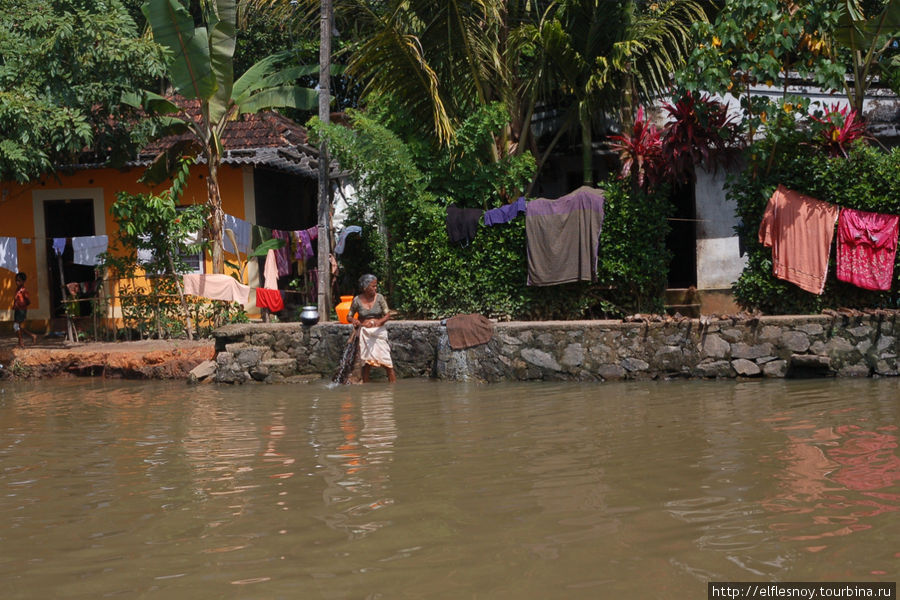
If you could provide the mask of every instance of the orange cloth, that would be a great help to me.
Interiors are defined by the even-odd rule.
[[[840,210],[838,206],[798,193],[780,185],[768,201],[758,234],[759,242],[772,249],[773,273],[776,277],[793,283],[806,291],[820,295],[824,289],[831,243],[833,239],[835,226]]]

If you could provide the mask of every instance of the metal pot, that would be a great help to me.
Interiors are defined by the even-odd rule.
[[[312,305],[303,306],[299,317],[303,325],[308,326],[316,325],[319,319],[319,314],[316,306]]]

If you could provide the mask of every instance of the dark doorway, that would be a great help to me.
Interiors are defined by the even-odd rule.
[[[76,293],[83,301],[74,306],[76,315],[85,316],[90,314],[91,306],[88,298],[96,287],[95,267],[73,263],[74,254],[71,237],[95,236],[93,199],[44,200],[44,211],[48,279],[51,304],[51,317],[65,316],[65,307],[63,303],[63,285],[79,283],[78,290],[73,289],[66,294]],[[53,244],[54,238],[65,239],[65,245],[61,257],[54,251]]]
[[[667,247],[673,257],[669,265],[668,280],[668,288],[686,288],[697,285],[696,260],[696,226],[695,187],[694,182],[676,185],[671,192],[670,200],[675,208],[674,213],[670,221],[670,231],[666,241]]]

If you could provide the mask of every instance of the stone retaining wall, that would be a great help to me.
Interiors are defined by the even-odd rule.
[[[782,316],[747,319],[689,320],[642,323],[606,321],[513,322],[496,324],[492,341],[466,350],[450,350],[445,328],[435,321],[394,321],[387,324],[397,377],[433,377],[456,381],[555,380],[592,381],[678,377],[715,378],[818,376],[897,376],[900,326],[895,312],[852,317],[810,316]],[[332,322],[307,328],[295,323],[230,325],[216,331],[215,381],[228,383],[289,381],[331,376],[338,365],[352,327]]]

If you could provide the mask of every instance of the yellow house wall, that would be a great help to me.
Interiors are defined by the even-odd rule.
[[[28,314],[29,322],[44,321],[50,318],[50,306],[44,221],[44,201],[77,198],[93,198],[95,235],[109,236],[111,250],[115,253],[116,224],[110,214],[110,208],[120,190],[130,193],[160,193],[165,187],[151,188],[137,181],[144,169],[134,168],[125,170],[109,169],[97,169],[78,171],[68,175],[58,174],[25,184],[4,182],[0,187],[0,235],[17,238],[18,269],[28,274],[27,286],[32,300]],[[255,200],[253,194],[253,170],[249,167],[222,166],[219,171],[219,184],[224,212],[251,221],[255,211]],[[200,164],[192,168],[188,185],[182,198],[182,204],[201,204],[207,201],[206,169]],[[0,268],[0,309],[6,322],[12,322],[12,304],[15,288],[13,272]],[[259,278],[254,264],[248,281],[245,274],[245,283],[253,284]],[[235,263],[235,257],[226,253],[226,259]],[[210,266],[207,256],[207,272]]]

